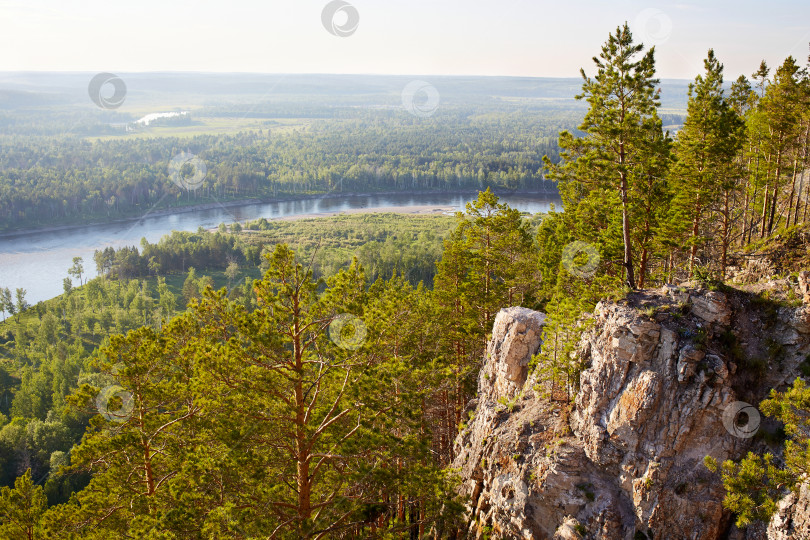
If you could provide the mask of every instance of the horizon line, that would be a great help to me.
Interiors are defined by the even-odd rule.
[[[159,70],[141,71],[119,70],[39,70],[35,69],[27,70],[8,70],[0,69],[0,74],[71,74],[80,75],[107,72],[118,74],[126,74],[143,75],[147,74],[224,75],[260,75],[289,76],[293,75],[314,76],[348,76],[371,77],[413,77],[474,78],[525,79],[583,80],[581,76],[551,76],[517,75],[460,74],[402,73],[364,73],[360,72],[348,73],[320,72],[269,72],[247,71],[209,71],[187,70]],[[659,77],[659,81],[684,81],[693,82],[695,79],[667,77]]]

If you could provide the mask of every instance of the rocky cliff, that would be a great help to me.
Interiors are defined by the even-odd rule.
[[[579,342],[578,353],[586,365],[574,403],[552,402],[542,396],[528,367],[532,355],[541,347],[541,332],[545,315],[520,307],[499,312],[478,383],[478,398],[468,405],[469,422],[456,439],[454,467],[460,471],[463,493],[469,497],[469,538],[596,538],[637,539],[802,538],[807,532],[810,503],[806,491],[784,500],[779,514],[765,527],[737,531],[730,513],[722,507],[723,489],[719,477],[706,469],[702,461],[707,454],[719,460],[739,458],[749,450],[762,451],[777,427],[759,415],[755,407],[773,387],[781,388],[793,381],[810,352],[810,306],[769,301],[762,296],[731,289],[716,291],[687,287],[635,293],[618,303],[601,303],[596,307],[590,328]]]

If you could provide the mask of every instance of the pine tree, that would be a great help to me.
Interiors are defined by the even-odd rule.
[[[448,315],[457,321],[456,328],[470,335],[478,335],[481,351],[498,309],[531,299],[537,287],[533,284],[534,262],[534,245],[526,223],[518,211],[498,202],[498,198],[488,189],[479,193],[477,200],[467,204],[466,213],[457,213],[458,226],[445,243],[445,252],[440,262],[435,280],[435,290],[439,301],[448,311]]]
[[[788,438],[784,446],[784,459],[777,461],[771,452],[760,456],[750,451],[738,464],[728,459],[720,466],[714,458],[707,455],[703,463],[713,472],[720,471],[726,492],[723,505],[736,514],[736,526],[746,527],[756,520],[767,522],[777,510],[780,499],[790,490],[797,492],[810,472],[810,389],[801,378],[797,378],[792,387],[782,393],[772,389],[770,396],[760,404],[761,410],[768,416],[775,418],[783,425]]]
[[[168,286],[164,277],[158,277],[157,280],[158,304],[159,305],[158,314],[159,320],[167,320],[174,314],[177,309],[176,300],[176,296],[170,291]]]
[[[799,83],[800,69],[792,56],[786,59],[776,71],[772,83],[768,86],[760,103],[763,119],[767,126],[762,143],[762,149],[768,164],[767,176],[762,213],[760,237],[772,232],[776,216],[778,197],[789,152],[796,146],[799,133],[801,96]]]
[[[146,326],[123,336],[112,336],[99,367],[103,375],[98,386],[84,385],[70,400],[74,405],[97,411],[80,446],[73,451],[71,470],[94,473],[90,484],[75,496],[71,504],[60,509],[50,527],[82,536],[98,533],[115,535],[144,533],[153,528],[166,528],[165,509],[171,506],[173,483],[181,474],[195,440],[190,425],[201,412],[200,400],[196,400],[190,387],[194,370],[193,359],[185,349],[193,327],[187,317],[176,319],[159,334]]]
[[[648,166],[635,172],[639,176],[633,178],[633,185],[637,186],[631,205],[631,221],[634,225],[632,237],[634,248],[639,254],[638,288],[644,288],[655,257],[663,254],[661,230],[666,217],[664,209],[668,207],[671,195],[668,189],[668,173],[671,157],[670,148],[672,142],[668,133],[664,133],[661,120],[656,113],[644,121],[647,133],[647,144],[643,145],[641,159]]]
[[[33,483],[30,468],[25,473],[14,481],[14,488],[4,487],[0,491],[0,537],[9,540],[32,540],[42,537],[41,518],[47,508],[47,502],[42,487]]]
[[[314,280],[288,247],[280,244],[269,257],[267,274],[253,285],[257,308],[252,313],[228,299],[226,291],[204,290],[200,301],[158,331],[146,327],[112,339],[101,366],[107,386],[84,386],[72,401],[97,406],[101,412],[73,456],[73,469],[94,472],[90,485],[53,513],[48,526],[65,534],[145,537],[154,529],[182,536],[234,536],[269,535],[281,538],[324,538],[354,531],[359,538],[367,526],[396,532],[414,528],[421,535],[428,523],[439,523],[457,509],[450,479],[429,456],[423,412],[428,383],[438,383],[442,372],[435,367],[436,342],[418,331],[430,311],[424,290],[415,293],[401,276],[367,291],[362,268],[355,262],[326,281]],[[411,510],[410,524],[395,517],[401,501]]]
[[[622,260],[626,282],[633,290],[636,286],[633,250],[632,200],[640,188],[634,184],[634,179],[644,178],[652,165],[643,158],[658,154],[647,147],[657,142],[648,136],[647,120],[652,117],[659,105],[655,74],[654,46],[637,59],[644,49],[643,44],[634,44],[629,27],[625,24],[610,35],[598,58],[593,58],[598,72],[592,80],[582,68],[583,92],[576,98],[588,101],[589,109],[579,129],[585,133],[585,137],[577,138],[567,132],[561,133],[559,143],[561,150],[562,164],[553,167],[546,159],[550,177],[559,181],[579,184],[582,188],[575,190],[576,195],[563,202],[567,207],[576,207],[582,196],[592,192],[613,192],[617,194],[621,228]]]
[[[472,394],[486,343],[487,335],[491,330],[495,316],[501,308],[533,301],[540,286],[540,281],[536,268],[536,250],[526,222],[518,211],[498,202],[498,198],[489,189],[479,193],[477,200],[467,204],[466,213],[457,215],[458,225],[445,242],[443,255],[437,267],[432,300],[435,304],[435,315],[440,327],[436,334],[440,345],[440,355],[449,378],[434,398],[442,404],[436,413],[442,420],[440,454],[447,463],[452,458],[450,449],[464,405]]]
[[[441,418],[445,427],[450,417],[454,417],[454,425],[459,423],[461,410],[469,397],[475,390],[474,385],[484,347],[478,331],[478,313],[472,304],[471,298],[475,295],[475,285],[468,277],[472,263],[472,255],[464,246],[461,228],[457,228],[445,241],[442,257],[438,263],[434,286],[430,299],[438,328],[435,334],[440,349],[438,354],[447,372],[447,378],[444,398],[435,415]],[[449,464],[449,441],[455,436],[446,433],[437,444],[437,450]],[[446,432],[446,427],[440,430]]]
[[[749,229],[749,214],[753,197],[752,189],[754,185],[752,181],[751,158],[753,154],[753,146],[757,139],[748,132],[747,125],[748,117],[752,108],[756,105],[757,96],[748,80],[744,75],[740,75],[732,84],[730,94],[727,101],[729,105],[744,122],[745,140],[736,157],[737,168],[741,171],[742,176],[739,188],[743,194],[742,206],[739,226],[738,245],[743,246],[747,241]]]
[[[689,276],[693,273],[698,251],[715,234],[704,226],[708,216],[721,199],[724,191],[728,190],[738,176],[734,161],[743,140],[743,122],[725,99],[723,93],[723,67],[716,58],[713,50],[709,50],[708,55],[704,63],[705,73],[696,77],[695,82],[690,85],[686,120],[674,143],[674,153],[676,160],[671,172],[671,189],[674,194],[671,217],[674,223],[671,229],[681,233],[683,247],[689,248]],[[725,270],[725,254],[721,266]],[[729,234],[727,222],[725,234]],[[728,245],[724,243],[724,254]]]
[[[543,330],[543,345],[532,361],[536,371],[538,381],[544,386],[540,393],[551,400],[571,401],[579,387],[579,376],[584,367],[580,359],[574,355],[583,332],[590,327],[591,321],[585,314],[593,310],[598,300],[611,296],[622,288],[618,278],[607,275],[596,276],[588,281],[569,274],[565,266],[561,264],[558,269],[553,295],[545,305],[546,320]]]
[[[756,209],[758,202],[758,193],[763,187],[763,181],[762,166],[762,155],[761,146],[766,127],[759,105],[767,87],[770,69],[763,59],[757,71],[752,74],[752,78],[757,82],[757,92],[752,92],[749,101],[747,114],[745,118],[747,138],[750,142],[746,153],[747,165],[751,179],[749,183],[750,198],[751,204],[750,219],[746,222],[747,232],[747,241],[744,237],[743,245],[751,240],[758,222],[758,218],[756,214]]]
[[[199,298],[199,287],[197,283],[197,279],[196,270],[192,267],[190,267],[186,278],[183,284],[181,292],[184,301],[187,305],[192,299]]]
[[[519,211],[498,202],[498,198],[489,189],[479,193],[478,199],[466,205],[466,215],[459,215],[459,231],[462,237],[462,246],[469,255],[468,278],[472,283],[468,291],[472,306],[479,315],[479,331],[482,335],[489,331],[495,315],[500,308],[513,304],[516,292],[525,292],[526,273],[532,247],[531,237]]]

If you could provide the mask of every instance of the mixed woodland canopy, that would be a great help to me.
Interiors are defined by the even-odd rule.
[[[580,96],[588,111],[553,143],[532,119],[482,121],[480,129],[462,128],[442,116],[428,127],[372,120],[325,125],[280,137],[257,133],[184,141],[68,142],[60,147],[21,137],[0,155],[2,215],[13,221],[118,212],[168,196],[165,160],[186,146],[216,164],[210,190],[218,196],[359,189],[482,186],[535,187],[545,174],[557,184],[564,206],[545,215],[525,216],[503,204],[488,188],[454,218],[355,217],[287,224],[262,220],[213,232],[177,233],[156,243],[95,254],[100,277],[82,284],[81,261],[75,261],[61,297],[32,306],[6,288],[0,296],[6,321],[0,328],[0,465],[0,536],[10,538],[66,537],[232,538],[453,537],[462,525],[462,502],[454,495],[453,440],[464,424],[494,316],[503,306],[522,305],[547,312],[544,346],[532,365],[549,400],[564,408],[576,393],[581,369],[570,356],[596,302],[637,288],[690,279],[723,281],[734,254],[758,241],[806,227],[810,157],[810,76],[792,56],[773,69],[763,62],[751,77],[725,83],[721,60],[710,50],[689,91],[686,117],[678,131],[664,129],[655,75],[655,50],[636,43],[626,25],[609,35],[592,68],[584,71]],[[729,506],[744,519],[764,518],[772,506],[748,504],[780,495],[768,486],[796,484],[807,471],[806,417],[791,416],[792,406],[808,410],[807,391],[800,380],[790,392],[772,395],[766,410],[783,420],[791,433],[786,469],[777,468],[767,456],[723,466]]]

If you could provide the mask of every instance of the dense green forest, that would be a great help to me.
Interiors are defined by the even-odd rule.
[[[452,227],[453,218],[448,216],[419,216],[375,213],[371,214],[336,216],[327,220],[316,218],[289,221],[281,220],[269,221],[264,218],[243,224],[221,225],[216,234],[201,229],[194,233],[176,231],[153,244],[143,240],[140,247],[106,248],[95,253],[94,260],[98,275],[126,280],[159,275],[184,274],[190,268],[227,271],[229,267],[260,269],[264,266],[263,255],[277,244],[284,243],[296,249],[301,257],[310,260],[315,277],[325,277],[335,273],[355,256],[362,265],[372,282],[379,278],[388,279],[396,273],[404,275],[415,285],[419,282],[432,286],[436,262],[441,258],[442,240]]]
[[[0,429],[5,487],[0,495],[0,535],[5,537],[298,538],[455,538],[461,527],[461,502],[454,494],[453,443],[475,383],[494,316],[503,306],[522,305],[547,312],[544,345],[533,366],[549,399],[564,403],[577,393],[581,366],[569,359],[588,318],[580,317],[601,299],[622,297],[629,290],[693,278],[716,284],[725,278],[731,255],[761,239],[806,227],[808,150],[810,142],[810,76],[791,56],[773,71],[763,62],[750,82],[742,76],[725,89],[722,65],[711,50],[689,90],[686,120],[675,134],[663,129],[653,49],[634,42],[626,24],[611,34],[583,80],[580,98],[588,108],[576,130],[559,133],[559,159],[549,153],[541,171],[535,154],[524,169],[557,181],[564,207],[541,216],[525,216],[501,203],[489,188],[449,223],[433,217],[425,231],[393,219],[329,228],[328,221],[301,223],[297,232],[285,238],[279,223],[262,221],[215,233],[175,234],[156,244],[96,253],[101,277],[41,306],[14,313],[4,326],[2,385]],[[728,506],[744,518],[748,500],[774,499],[801,480],[809,446],[802,418],[789,417],[792,404],[807,410],[807,390],[799,381],[789,393],[774,395],[767,409],[793,426],[786,467],[752,455],[741,465],[723,464]],[[298,190],[330,189],[328,176],[315,176],[314,155],[289,163]],[[345,166],[365,161],[357,141],[314,130],[307,137],[322,137],[345,150]],[[425,148],[463,162],[460,143],[440,148],[414,142],[414,154]],[[531,131],[503,124],[505,141]],[[437,125],[436,129],[449,141],[459,133]],[[752,518],[765,518],[773,505],[763,505]],[[280,139],[294,146],[303,133]]]
[[[199,299],[206,286],[226,287],[232,300],[240,303],[247,309],[255,309],[251,285],[265,267],[263,253],[271,252],[278,243],[290,243],[312,264],[316,277],[332,275],[355,255],[366,270],[367,280],[390,279],[396,273],[410,276],[410,283],[431,282],[442,247],[442,241],[453,227],[453,217],[368,214],[319,219],[268,222],[263,219],[243,226],[233,226],[234,234],[223,232],[174,233],[155,244],[144,243],[139,247],[98,251],[94,261],[80,261],[66,272],[64,295],[20,311],[9,290],[10,306],[0,303],[6,321],[0,325],[0,413],[5,425],[10,418],[29,420],[8,425],[0,438],[0,482],[8,486],[20,472],[30,467],[37,478],[45,477],[50,469],[51,455],[67,453],[82,436],[89,416],[65,408],[65,395],[93,371],[92,362],[99,347],[109,342],[109,335],[122,334],[147,324],[157,329],[194,299]],[[89,281],[79,288],[72,285],[82,279],[77,269],[94,262],[101,277]],[[49,491],[50,501],[59,500],[57,491]]]
[[[497,110],[482,114],[468,109],[446,112],[424,119],[397,112],[356,112],[353,118],[309,121],[291,129],[285,126],[225,135],[200,135],[189,138],[119,138],[91,141],[74,135],[40,137],[3,135],[0,150],[0,229],[107,220],[138,216],[156,208],[254,198],[274,199],[323,193],[432,190],[466,190],[490,187],[554,192],[554,183],[543,180],[543,155],[557,156],[557,132],[576,123],[577,114],[557,111],[553,116],[534,116]],[[182,180],[172,179],[171,159],[184,152],[194,154],[204,161],[208,173],[188,190]],[[194,175],[195,169],[178,173]]]

